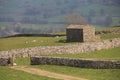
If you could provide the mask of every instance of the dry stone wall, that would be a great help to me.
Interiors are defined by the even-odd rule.
[[[113,39],[100,41],[98,42],[91,42],[81,43],[68,45],[62,46],[43,46],[30,48],[26,48],[14,50],[6,51],[1,51],[0,53],[0,57],[12,57],[14,55],[16,57],[24,57],[33,56],[37,56],[51,54],[74,54],[78,53],[76,54],[80,53],[93,52],[91,51],[106,49],[118,47],[120,46],[120,38],[115,38]]]
[[[92,60],[85,60],[77,59],[63,58],[57,58],[43,57],[31,57],[31,65],[46,65],[44,64],[51,65],[59,65],[70,66],[74,67],[87,68],[103,69],[111,68],[114,69],[120,69],[120,61],[106,61]]]
[[[6,66],[10,64],[10,58],[0,58],[0,66]]]
[[[109,30],[97,31],[95,33],[96,35],[101,34],[120,34],[120,28],[116,30]]]

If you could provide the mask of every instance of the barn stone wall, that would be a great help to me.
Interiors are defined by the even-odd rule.
[[[67,42],[81,42],[94,41],[95,35],[95,27],[94,27],[90,25],[71,25],[66,28]]]
[[[108,61],[94,60],[87,60],[77,59],[63,58],[59,58],[45,57],[31,57],[31,65],[43,65],[47,64],[48,65],[59,65],[70,66],[74,67],[87,68],[102,69],[112,68],[113,69],[120,69],[120,61]]]
[[[83,28],[83,41],[85,42],[90,41],[94,41],[95,35],[95,28],[91,26],[87,26]]]

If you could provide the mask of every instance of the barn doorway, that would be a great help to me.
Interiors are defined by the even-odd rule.
[[[67,41],[70,42],[83,42],[83,29],[67,29]]]

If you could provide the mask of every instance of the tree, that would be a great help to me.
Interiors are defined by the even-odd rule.
[[[92,22],[92,18],[93,17],[89,16],[87,18],[88,23],[91,24]]]
[[[112,17],[110,16],[106,16],[105,23],[106,26],[111,26],[111,25],[113,21],[112,22]]]
[[[75,24],[86,25],[87,23],[86,19],[78,14],[74,13],[70,13],[72,14],[68,14],[65,18],[66,22],[69,24]]]
[[[105,9],[101,8],[100,11],[100,15],[103,16],[107,14]]]
[[[88,13],[90,14],[88,15],[94,17],[96,15],[96,11],[94,9],[90,9]]]

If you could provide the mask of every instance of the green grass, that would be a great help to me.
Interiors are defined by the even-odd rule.
[[[15,63],[17,63],[17,65],[23,65],[30,66],[30,58],[28,57],[24,57],[26,58],[19,58],[15,59]]]
[[[101,34],[100,36],[102,40],[106,39],[119,38],[120,38],[120,34]],[[99,28],[96,28],[96,31],[116,31],[120,30],[120,27],[103,27]]]
[[[3,50],[8,50],[22,48],[32,47],[41,46],[53,46],[58,45],[56,46],[62,45],[69,44],[67,43],[63,43],[58,41],[61,40],[65,39],[65,37],[57,37],[59,38],[51,37],[12,37],[10,38],[0,38],[0,48],[1,52]],[[36,40],[36,42],[32,42],[35,40]]]
[[[0,65],[0,80],[58,80],[56,79],[50,78],[36,75],[31,74],[21,71],[11,69],[8,67],[1,67]]]
[[[96,31],[115,31],[113,30],[117,31],[115,30],[120,30],[120,27],[98,27],[97,26]]]
[[[60,40],[66,40],[66,37],[64,36],[62,37],[57,37],[59,38],[53,37],[18,37],[4,38],[0,38],[0,51],[7,50],[15,49],[24,48],[30,47],[45,46],[58,46],[70,44],[75,44],[79,42],[68,43],[60,42]],[[119,38],[120,36],[120,34],[103,34],[105,35],[100,35],[102,40],[106,39]],[[36,42],[32,42],[35,40],[36,40]]]
[[[100,36],[102,40],[107,39],[120,38],[120,34],[101,34]]]
[[[120,47],[115,48],[106,50],[101,50],[88,53],[78,54],[80,53],[76,54],[58,54],[48,55],[46,56],[59,57],[63,57],[76,58],[89,59],[95,59],[104,60],[102,59],[109,60],[120,60],[120,56],[119,58],[120,54]]]
[[[93,69],[79,68],[75,67],[61,66],[47,65],[43,65],[31,66],[29,61],[31,60],[28,58],[18,58],[14,61],[19,65],[25,65],[27,66],[36,68],[45,70],[58,73],[65,74],[78,77],[85,78],[91,80],[119,80],[120,78],[119,73],[120,75],[120,69]],[[49,56],[56,57],[62,57],[77,58],[81,58],[88,59],[86,58],[99,59],[108,59],[112,60],[110,59],[114,60],[112,59],[116,60],[120,60],[120,56],[119,58],[120,52],[119,54],[120,50],[120,47],[111,49],[107,50],[103,50],[97,51],[91,53],[79,54],[67,54],[55,55],[51,55]]]
[[[91,80],[119,80],[120,78],[119,73],[120,75],[120,69],[92,69],[80,68],[74,67],[62,66],[48,65],[40,65],[32,66],[28,63],[30,63],[29,60],[30,62],[29,58],[18,58],[14,61],[19,65],[25,65],[29,67],[32,67],[40,69],[49,71],[58,73],[63,74],[74,76],[84,78]],[[72,55],[70,56],[75,56],[73,55]]]
[[[73,67],[61,66],[57,66],[43,65],[38,65],[40,66],[35,66],[33,67],[40,68],[41,69],[50,71],[58,73],[70,75],[79,77],[86,78],[90,80],[119,80],[120,78],[119,73],[120,75],[120,69],[86,69]]]

